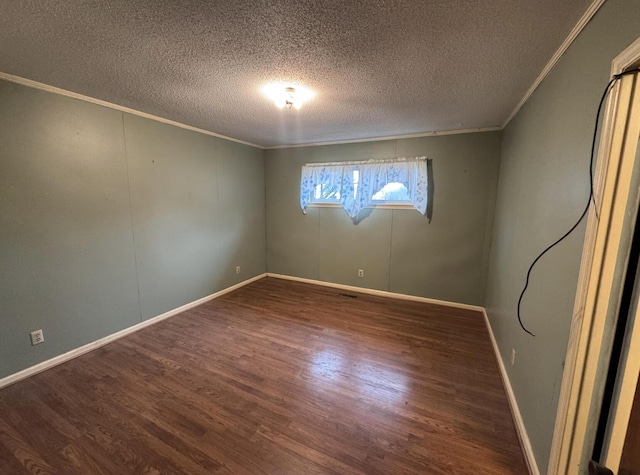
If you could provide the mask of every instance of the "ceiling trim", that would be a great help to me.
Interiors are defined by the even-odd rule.
[[[438,131],[411,134],[348,140],[269,146],[260,145],[227,136],[133,109],[52,86],[28,79],[6,73],[0,71],[0,79],[72,98],[81,100],[178,127],[264,150],[295,148],[370,142],[426,137],[496,131],[503,130],[516,115],[555,66],[563,55],[601,7],[607,0],[594,0],[542,71],[511,113],[502,126],[479,128]]]
[[[567,50],[597,12],[606,0],[594,0],[590,6],[577,23],[564,41],[555,53],[537,78],[514,109],[502,126],[503,130],[516,115],[539,86],[559,61],[562,56]]]
[[[212,132],[207,130],[191,126],[175,121],[132,109],[112,103],[73,92],[21,77],[8,74],[0,71],[0,79],[60,95],[84,101],[106,107],[163,123],[230,141],[246,145],[260,149],[266,148],[259,145]]]
[[[405,139],[451,135],[496,131],[502,130],[502,127],[486,127],[484,128],[460,129],[419,133],[413,134],[389,136],[336,141],[320,142],[302,144],[286,145],[268,146],[262,147],[266,150],[284,149],[293,148],[312,147],[330,145],[335,145],[370,142]]]
[[[106,107],[189,130],[261,149],[281,149],[355,143],[401,139],[472,133],[502,130],[503,127],[495,127],[453,130],[401,135],[337,141],[273,146],[263,146],[224,135],[178,122],[105,101],[21,77],[5,73],[0,71],[0,79],[64,96]]]

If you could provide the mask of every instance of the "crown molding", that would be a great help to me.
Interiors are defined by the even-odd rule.
[[[223,139],[229,141],[246,145],[260,149],[264,149],[264,147],[253,143],[244,141],[212,132],[175,121],[157,116],[109,102],[94,98],[56,87],[21,77],[5,73],[0,71],[0,79],[64,96],[80,100],[102,106],[170,125],[196,132]]]
[[[527,91],[502,126],[426,132],[411,134],[380,137],[299,144],[264,146],[219,134],[208,130],[202,129],[126,107],[59,88],[3,72],[0,72],[0,78],[8,81],[103,106],[167,124],[241,144],[264,150],[268,150],[335,145],[428,137],[497,131],[503,130],[517,114],[534,92],[555,66],[563,55],[604,3],[607,0],[594,0],[531,86]]]
[[[391,140],[441,136],[495,131],[499,131],[503,129],[503,127],[499,127],[491,127],[464,129],[437,131],[427,132],[412,134],[389,136],[335,141],[323,142],[319,142],[300,144],[281,145],[273,146],[264,146],[264,150],[270,150],[294,148],[311,147],[330,145],[338,145],[356,143],[374,142]]]
[[[548,75],[559,61],[562,56],[567,50],[597,12],[606,0],[594,0],[553,56],[509,116],[500,129],[504,129],[516,115],[542,82]]]

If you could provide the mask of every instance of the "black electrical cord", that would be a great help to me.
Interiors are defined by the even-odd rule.
[[[597,110],[592,143],[590,159],[590,190],[588,199],[585,207],[575,224],[561,237],[554,242],[545,249],[537,256],[528,269],[525,284],[518,300],[517,311],[517,316],[519,324],[524,331],[532,336],[536,336],[524,326],[521,316],[521,303],[524,295],[528,287],[531,273],[534,266],[546,253],[570,235],[578,226],[587,214],[592,200],[596,209],[596,216],[598,215],[595,201],[594,190],[594,175],[593,170],[596,144],[600,118],[602,108],[609,93],[617,80],[626,75],[639,73],[640,69],[633,69],[613,76],[609,82],[603,93]]]

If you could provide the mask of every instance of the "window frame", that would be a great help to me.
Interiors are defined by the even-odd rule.
[[[416,210],[414,205],[405,201],[381,201],[372,203],[366,206],[365,209],[411,209]],[[310,202],[307,207],[326,208],[342,208],[342,204],[335,202],[328,202]]]
[[[371,200],[370,204],[365,207],[365,209],[415,209],[414,205],[409,198],[405,200]],[[329,200],[325,199],[321,199],[315,200],[313,197],[307,206],[312,207],[323,207],[327,208],[336,207],[342,207],[340,200],[337,198]],[[397,182],[389,182],[393,184]]]
[[[433,180],[431,159],[425,156],[413,156],[388,159],[373,159],[360,161],[318,162],[307,163],[302,166],[300,193],[300,205],[304,215],[309,207],[326,208],[341,206],[354,221],[362,209],[415,209],[430,222],[433,210]],[[404,184],[404,190],[393,186],[382,195],[396,198],[409,195],[407,199],[372,200],[389,184]],[[367,180],[359,186],[360,176],[355,173],[366,173]],[[323,193],[328,196],[335,195],[330,199],[321,199]],[[373,196],[368,200],[364,199],[369,192]],[[345,175],[346,170],[353,171],[353,176],[349,173]],[[344,190],[348,195],[340,196]],[[409,173],[414,171],[416,175]]]

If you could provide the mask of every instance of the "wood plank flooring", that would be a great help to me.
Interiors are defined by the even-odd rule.
[[[527,472],[484,322],[477,312],[359,294],[341,295],[339,290],[270,278],[266,278],[0,391],[0,474],[200,474],[223,473],[246,474],[523,474]]]

